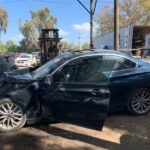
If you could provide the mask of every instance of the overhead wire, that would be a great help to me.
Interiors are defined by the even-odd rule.
[[[76,0],[74,0],[70,1],[72,0],[65,1],[67,0],[64,1],[60,0],[62,1],[48,0],[7,0],[3,1],[5,0],[0,0],[0,4],[14,3],[25,2],[25,3],[30,2],[35,2],[46,3],[61,4],[74,4],[74,3],[78,1]],[[105,0],[99,0],[99,3],[104,3],[113,4],[114,2],[113,1]],[[89,3],[89,0],[84,0],[84,3]],[[125,3],[121,2],[119,3],[123,4]]]
[[[35,2],[46,3],[50,3],[63,4],[71,4],[75,2],[71,1],[62,1],[48,0],[4,0],[6,1],[3,0],[1,1],[0,2],[1,3],[8,3],[19,2],[17,3],[22,2]]]

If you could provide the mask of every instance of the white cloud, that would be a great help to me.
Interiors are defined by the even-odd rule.
[[[22,34],[18,34],[20,35],[17,35],[13,37],[10,38],[11,41],[12,39],[15,43],[19,43],[23,38],[23,35]]]
[[[62,29],[59,30],[59,35],[62,36],[66,36],[70,33]]]
[[[79,31],[83,33],[89,33],[90,31],[90,23],[86,22],[85,23],[79,24],[74,24],[73,27],[74,29]],[[94,28],[94,33],[98,27],[98,25],[95,21],[93,24]]]
[[[73,27],[74,29],[85,33],[86,32],[90,32],[90,23],[86,22],[85,23],[79,24],[74,24]]]

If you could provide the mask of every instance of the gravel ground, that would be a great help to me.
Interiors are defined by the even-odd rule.
[[[15,133],[3,134],[0,135],[0,149],[3,150],[105,150],[150,150],[150,114],[145,116],[137,117],[133,116],[123,113],[118,113],[109,116],[106,121],[104,126],[103,131],[97,131],[79,127],[77,126],[61,123],[53,125],[40,125],[32,127],[25,127],[19,131]]]

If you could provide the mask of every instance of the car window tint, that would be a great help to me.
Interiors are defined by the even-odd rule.
[[[136,67],[136,63],[132,62],[132,61],[125,58],[119,57],[118,57],[113,70],[115,71],[119,70],[117,71],[122,70],[124,70],[134,68]]]
[[[74,61],[73,61],[65,66],[64,67],[62,70],[60,70],[58,74],[56,73],[59,76],[54,80],[57,82],[61,82],[78,83],[90,83],[94,84],[98,83],[107,82],[108,79],[106,75],[104,74],[103,73],[103,66],[102,57],[89,57],[91,58],[78,59]]]
[[[128,69],[134,68],[136,67],[136,63],[132,62],[132,61],[122,57],[118,56],[105,55],[107,56],[103,56],[103,63],[105,67],[103,71],[109,72],[112,71],[116,71]]]
[[[103,57],[103,72],[111,72],[113,70],[115,63],[116,65],[116,60],[117,60],[115,56],[105,55]]]

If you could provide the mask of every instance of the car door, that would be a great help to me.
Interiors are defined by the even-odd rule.
[[[134,91],[137,87],[138,88],[139,83],[137,81],[137,77],[135,76],[137,71],[137,64],[131,60],[120,56],[109,56],[109,59],[112,61],[117,60],[114,66],[113,71],[109,80],[109,88],[112,94],[111,93],[111,98],[113,99],[110,103],[110,109],[113,111],[122,109],[126,104],[127,99],[129,95],[132,90]],[[108,60],[108,57],[107,58]],[[140,82],[140,79],[139,80]]]
[[[50,77],[54,79],[52,84],[45,84],[43,95],[42,102],[43,106],[47,109],[49,109],[54,119],[65,122],[82,126],[94,129],[101,130],[104,124],[107,114],[109,105],[110,93],[108,87],[108,81],[109,75],[105,74],[104,70],[105,66],[103,66],[103,56],[94,56],[92,57],[88,57],[78,58],[68,62],[68,63],[56,71],[56,72]],[[112,64],[110,66],[114,67]]]

